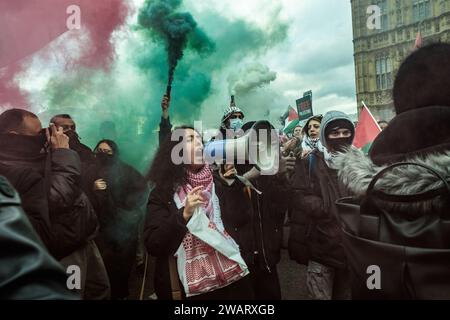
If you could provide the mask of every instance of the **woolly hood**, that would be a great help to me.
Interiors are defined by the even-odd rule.
[[[354,138],[355,132],[354,126],[352,121],[350,119],[345,113],[338,111],[328,111],[324,116],[321,123],[320,136],[320,140],[323,146],[329,149],[325,133],[327,128],[333,121],[338,120],[344,120],[349,122],[350,126],[352,129],[352,139]]]
[[[417,166],[401,166],[392,169],[384,174],[378,181],[375,188],[380,189],[389,194],[406,195],[414,194],[437,189],[443,187],[444,183],[435,175],[424,168]],[[361,151],[351,146],[346,153],[341,153],[335,158],[333,162],[338,172],[339,177],[343,184],[354,194],[359,196],[364,195],[373,177],[381,170],[387,166],[378,166],[373,163],[370,158]],[[426,165],[432,168],[444,177],[450,183],[450,150],[438,153],[431,153],[425,156],[416,156],[410,157],[407,161]]]

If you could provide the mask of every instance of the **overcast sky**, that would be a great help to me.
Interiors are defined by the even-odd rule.
[[[281,95],[284,105],[295,105],[295,101],[304,91],[313,90],[313,105],[315,113],[323,113],[334,108],[349,113],[356,113],[355,78],[353,58],[351,8],[350,0],[226,0],[208,0],[204,1],[190,0],[185,0],[186,7],[193,11],[195,18],[201,23],[203,19],[210,11],[214,11],[231,19],[242,19],[255,23],[262,28],[267,28],[275,16],[289,24],[288,37],[283,43],[273,48],[257,59],[277,73],[277,79],[270,84],[271,88]]]

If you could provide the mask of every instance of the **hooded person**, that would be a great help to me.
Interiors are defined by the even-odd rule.
[[[94,152],[97,162],[94,170],[88,173],[91,187],[89,197],[98,215],[100,227],[98,235],[95,240],[101,253],[110,279],[112,299],[123,299],[128,297],[129,293],[128,282],[135,258],[138,236],[138,226],[145,214],[145,207],[148,196],[148,188],[144,177],[135,169],[121,160],[117,144],[111,140],[104,139],[98,142]]]
[[[342,182],[356,197],[364,197],[370,183],[377,173],[394,163],[406,162],[429,166],[445,180],[450,181],[450,96],[447,91],[450,86],[450,44],[432,44],[416,51],[406,58],[399,68],[394,85],[393,93],[396,116],[374,141],[367,157],[362,151],[353,148],[335,158],[335,164]],[[441,193],[425,201],[413,200],[413,195],[432,194],[444,188],[444,181],[423,167],[412,165],[403,165],[392,169],[382,176],[375,185],[376,189],[395,196],[410,196],[411,200],[400,203],[384,200],[377,200],[378,207],[388,214],[395,214],[397,220],[403,224],[402,228],[395,228],[391,230],[404,234],[396,240],[407,246],[418,247],[412,243],[419,243],[421,248],[439,248],[441,254],[447,251],[447,257],[443,260],[439,258],[433,258],[433,263],[426,263],[433,268],[425,283],[413,274],[395,288],[383,288],[384,298],[407,299],[448,299],[450,295],[450,278],[448,273],[440,273],[439,270],[448,270],[448,259],[450,244],[447,230],[434,228],[430,223],[434,221],[434,226],[441,226],[436,217],[448,217],[450,210],[449,193]],[[407,270],[415,257],[407,256],[408,262],[395,262],[396,257],[391,257],[390,265],[398,266],[398,270]],[[393,270],[390,274],[393,283],[404,277]],[[419,264],[414,264],[415,275],[427,270]],[[391,251],[393,246],[380,240],[379,245],[390,245]],[[403,287],[403,283],[409,283],[408,288]],[[434,288],[427,292],[423,288]],[[436,237],[430,238],[430,233]]]
[[[348,283],[348,276],[346,258],[342,247],[340,230],[335,203],[337,199],[347,195],[347,191],[339,183],[333,161],[336,155],[342,149],[351,145],[355,132],[353,124],[347,115],[338,111],[330,111],[323,117],[319,137],[324,147],[322,152],[316,147],[307,158],[297,160],[293,183],[294,194],[293,199],[291,221],[291,230],[289,242],[289,251],[291,259],[303,264],[307,264],[307,286],[308,292],[312,299],[322,300],[339,299],[348,299],[350,289]]]
[[[334,169],[333,159],[347,148],[352,145],[355,134],[355,126],[347,115],[339,111],[330,111],[323,117],[322,124],[322,128],[320,131],[320,141],[324,147],[323,151],[324,159],[329,167]]]

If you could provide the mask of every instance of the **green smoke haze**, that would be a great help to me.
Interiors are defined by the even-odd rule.
[[[206,9],[199,14],[190,11],[189,6],[180,0],[148,0],[135,7],[124,25],[115,31],[111,39],[115,49],[114,59],[109,67],[101,69],[84,68],[64,63],[64,57],[77,54],[76,43],[56,44],[48,50],[55,50],[55,54],[45,54],[30,61],[25,72],[20,75],[21,88],[29,93],[32,109],[38,113],[45,126],[52,115],[59,113],[70,113],[75,120],[82,142],[93,148],[101,138],[112,138],[118,143],[123,159],[145,173],[158,144],[158,127],[161,115],[160,100],[166,89],[170,68],[174,66],[174,75],[170,116],[173,124],[191,124],[196,120],[202,120],[207,127],[218,128],[222,112],[229,103],[230,86],[229,77],[245,70],[250,62],[254,62],[271,49],[283,43],[288,34],[288,25],[275,15],[266,28],[238,18],[230,19],[213,10]],[[278,95],[269,87],[276,71],[263,66],[264,61],[257,67],[271,74],[261,83],[252,79],[250,84],[240,83],[241,92],[236,95],[237,105],[243,108],[248,120],[267,118],[274,123],[287,106],[277,104]]]

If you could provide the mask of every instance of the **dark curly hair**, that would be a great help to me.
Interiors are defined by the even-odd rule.
[[[174,164],[171,158],[171,154],[174,147],[182,141],[183,137],[180,137],[177,141],[172,141],[171,135],[168,135],[161,144],[153,160],[149,170],[146,176],[147,182],[148,180],[153,187],[164,190],[164,192],[171,193],[175,192],[178,187],[186,182],[186,165],[182,164],[178,165]],[[175,128],[174,130],[181,129],[189,129],[196,130],[191,126],[184,125]]]

